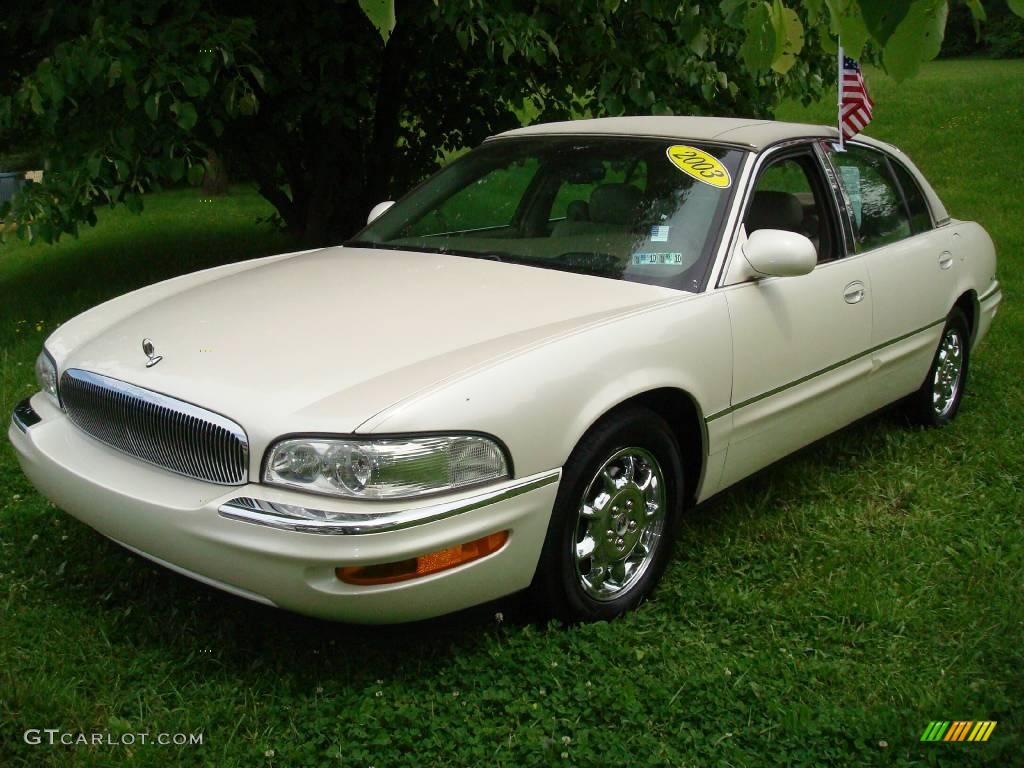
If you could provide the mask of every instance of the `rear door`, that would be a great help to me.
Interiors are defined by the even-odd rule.
[[[852,142],[842,153],[829,146],[829,157],[846,196],[856,249],[862,254],[868,270],[873,297],[872,368],[867,396],[876,408],[914,391],[925,378],[946,316],[952,305],[955,291],[957,263],[951,252],[951,230],[947,227],[935,227],[924,196],[909,172],[897,160],[874,148]]]

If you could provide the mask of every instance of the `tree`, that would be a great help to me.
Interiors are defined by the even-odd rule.
[[[853,56],[870,40],[893,75],[905,76],[938,51],[947,0],[805,0],[788,8],[781,0],[724,0],[719,4],[662,0],[596,0],[592,2],[497,0],[409,0],[400,5],[396,24],[391,0],[301,0],[279,5],[197,0],[94,0],[86,13],[64,14],[64,5],[43,2],[14,8],[0,24],[0,46],[11,43],[11,69],[0,70],[0,144],[42,143],[49,162],[44,184],[30,186],[15,199],[9,214],[21,235],[50,241],[95,220],[95,207],[105,204],[143,209],[143,192],[184,179],[200,184],[209,152],[223,158],[236,176],[251,178],[276,210],[281,224],[316,245],[352,235],[373,203],[399,195],[436,167],[442,154],[479,143],[486,136],[519,124],[524,113],[542,121],[588,114],[707,114],[765,116],[785,97],[816,98],[834,81],[834,35]],[[979,1],[967,3],[983,15]]]

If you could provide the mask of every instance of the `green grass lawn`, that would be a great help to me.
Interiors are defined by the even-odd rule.
[[[869,82],[878,107],[869,133],[902,146],[928,174],[953,215],[982,221],[997,242],[1006,302],[975,362],[959,420],[942,432],[910,429],[891,413],[874,416],[772,467],[694,512],[655,599],[619,622],[564,629],[528,623],[516,598],[440,620],[396,628],[351,627],[304,619],[219,593],[130,555],[40,499],[21,475],[9,444],[0,444],[0,765],[421,766],[629,765],[634,766],[852,766],[1021,765],[1024,727],[1024,498],[1021,275],[1024,226],[1019,213],[1024,165],[1024,61],[932,63],[917,80],[898,87],[874,75]],[[142,218],[113,210],[79,240],[48,247],[0,246],[0,401],[4,414],[32,388],[32,361],[50,329],[96,302],[159,278],[210,264],[288,248],[287,240],[252,221],[270,212],[255,196],[239,189],[232,197],[201,205],[192,191],[150,197]],[[21,741],[24,728],[59,728],[74,732],[203,732],[203,746],[28,746]],[[986,744],[921,744],[921,733],[933,719],[999,721]],[[785,107],[785,119],[832,122],[832,99],[816,108]]]

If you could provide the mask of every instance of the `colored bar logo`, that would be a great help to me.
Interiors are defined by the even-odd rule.
[[[998,721],[931,721],[921,737],[921,741],[934,742],[938,741],[957,742],[967,741],[976,742],[987,741]]]

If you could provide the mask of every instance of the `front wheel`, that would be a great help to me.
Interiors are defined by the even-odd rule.
[[[683,474],[678,443],[666,422],[650,410],[632,406],[607,416],[584,436],[566,464],[534,585],[535,594],[549,614],[566,622],[611,619],[636,606],[657,583],[670,557],[675,518],[682,502]]]
[[[970,331],[966,316],[959,308],[954,308],[947,318],[940,341],[927,376],[920,389],[907,400],[907,412],[913,422],[926,426],[939,427],[949,423],[956,415],[960,407],[969,371]]]

